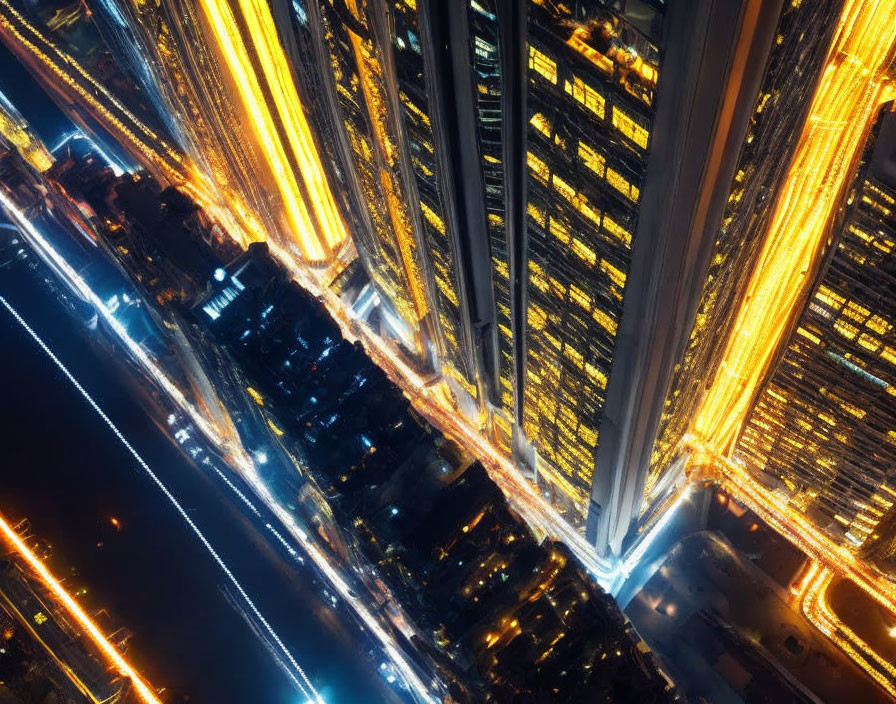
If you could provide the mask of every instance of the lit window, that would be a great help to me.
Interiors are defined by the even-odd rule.
[[[550,171],[545,163],[531,152],[527,152],[527,163],[534,176],[539,179],[542,183],[547,184],[547,180],[550,175]]]
[[[579,257],[592,266],[596,263],[596,253],[580,240],[576,238],[572,238],[571,243],[571,250]]]
[[[880,357],[891,364],[896,365],[896,349],[895,349],[886,345],[880,353]]]
[[[538,73],[555,86],[557,82],[557,64],[549,57],[532,46],[529,46],[529,69]]]
[[[801,327],[797,328],[797,333],[801,336],[809,340],[815,344],[820,344],[821,340],[818,336]]]
[[[879,334],[886,334],[890,329],[892,327],[888,321],[878,315],[874,315],[865,322],[866,327]]]
[[[541,113],[534,114],[530,120],[530,124],[537,130],[545,136],[549,138],[551,137],[552,127],[550,121]]]
[[[580,305],[586,310],[590,310],[591,306],[591,299],[584,291],[573,284],[569,288],[570,298]]]
[[[599,308],[595,308],[592,312],[593,318],[612,336],[616,336],[617,326],[616,321],[609,315]]]
[[[442,234],[445,234],[445,226],[443,220],[421,199],[420,204],[421,211],[429,224]]]
[[[552,182],[554,189],[568,200],[568,201],[573,202],[576,195],[575,189],[559,177],[555,175]]]
[[[602,178],[604,174],[606,160],[604,156],[600,154],[583,142],[579,142],[578,151],[578,155],[584,165]]]
[[[570,234],[568,228],[563,222],[555,218],[549,218],[549,230],[551,234],[564,244],[569,244]]]
[[[564,91],[571,96],[588,110],[596,114],[599,118],[603,119],[605,115],[605,100],[599,93],[583,81],[579,77],[575,76],[572,82],[568,81],[564,81]]]
[[[605,214],[603,218],[603,227],[607,232],[621,240],[626,246],[630,246],[632,237],[630,233],[612,219],[609,215]]]
[[[844,337],[851,340],[855,338],[859,331],[857,327],[847,322],[841,318],[834,323],[834,329]]]
[[[635,120],[617,107],[613,105],[612,118],[612,123],[615,128],[626,137],[643,149],[647,148],[649,133],[645,128],[635,122]]]
[[[630,200],[637,201],[638,197],[638,189],[628,182],[624,176],[611,168],[606,168],[606,179],[608,183]]]
[[[606,260],[604,258],[601,262],[601,268],[610,278],[615,284],[621,288],[624,287],[626,279],[626,274]]]

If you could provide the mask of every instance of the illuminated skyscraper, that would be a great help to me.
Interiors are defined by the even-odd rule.
[[[98,22],[110,48],[149,95],[189,162],[185,167],[185,178],[204,182],[208,191],[219,194],[237,217],[246,240],[268,239],[296,260],[314,266],[329,264],[338,255],[348,234],[343,215],[351,209],[342,201],[338,173],[318,139],[327,136],[315,121],[314,80],[302,81],[293,72],[300,47],[280,43],[272,9],[267,3],[208,0],[168,0],[158,3],[98,3]]]
[[[776,26],[781,2],[708,2],[696,12],[684,3],[645,2],[560,4],[517,0],[475,0],[461,4],[423,0],[336,2],[307,0],[300,8],[320,37],[335,90],[337,116],[349,147],[351,168],[369,226],[354,235],[378,293],[424,346],[429,345],[459,409],[520,461],[563,514],[603,548],[618,551],[640,507],[647,459],[633,469],[634,453],[647,454],[674,359],[670,351],[687,330],[689,315],[703,282],[695,253],[710,248]]]
[[[861,218],[872,189],[886,190],[885,180],[872,165],[868,182],[853,181],[882,101],[892,98],[891,70],[896,48],[890,26],[896,19],[896,6],[852,0],[815,3],[790,2],[785,9],[714,247],[690,338],[669,387],[645,489],[645,504],[656,502],[675,473],[669,469],[696,447],[699,457],[719,460],[723,468],[732,454],[744,456],[753,470],[764,468],[792,491],[796,507],[809,510],[824,528],[841,522],[844,533],[861,542],[864,528],[871,530],[887,500],[880,466],[873,466],[884,448],[865,436],[860,415],[874,428],[887,416],[855,403],[869,401],[846,370],[861,378],[883,378],[872,372],[865,377],[870,342],[858,328],[845,347],[833,322],[841,315],[862,317],[850,307],[853,297],[870,322],[885,299],[865,300],[848,279],[873,278],[877,273],[836,274],[843,257],[877,266],[877,260],[858,253],[855,232],[840,220],[848,192],[853,191],[848,218]],[[808,299],[833,289],[819,288],[818,272],[834,277],[836,312]],[[821,381],[823,364],[829,364],[831,386]],[[845,226],[838,250],[830,245]],[[881,341],[878,355],[887,354]],[[856,415],[847,420],[850,407]]]
[[[681,455],[681,443],[691,428],[702,398],[721,362],[723,347],[719,342],[731,328],[733,318],[744,297],[748,281],[744,274],[754,266],[775,202],[771,195],[779,190],[798,139],[814,88],[821,73],[835,27],[841,0],[827,0],[816,3],[788,3],[779,19],[775,45],[771,53],[728,195],[723,218],[712,250],[701,255],[709,258],[704,287],[686,345],[676,364],[649,461],[649,473],[644,487],[645,505],[659,499],[676,473],[668,471]]]
[[[611,11],[603,3],[577,4],[573,12],[551,3],[532,2],[528,12],[529,73],[527,155],[529,169],[526,303],[524,392],[521,401],[523,431],[536,452],[535,471],[556,504],[575,525],[585,523],[587,536],[603,552],[621,553],[640,516],[651,447],[670,374],[682,348],[704,280],[705,262],[718,228],[731,179],[781,11],[781,2],[706,3],[702,4],[628,2]]]
[[[217,204],[243,242],[268,238],[276,255],[311,271],[323,285],[357,253],[370,284],[355,308],[393,341],[465,419],[515,459],[557,509],[603,552],[621,553],[638,528],[648,524],[679,476],[675,460],[723,354],[722,346],[761,248],[777,188],[785,176],[836,29],[842,1],[712,0],[695,5],[682,0],[592,0],[565,4],[548,0],[162,0],[158,3],[102,3],[103,31],[119,59],[158,102],[179,149],[171,148],[122,112],[122,135],[177,184],[183,183],[202,204]],[[89,91],[83,100],[97,110]]]
[[[878,525],[896,504],[896,277],[896,118],[889,106],[849,193],[845,211],[836,227],[829,254],[791,334],[779,363],[759,394],[735,452],[750,468],[787,487],[791,505],[806,512],[818,525],[855,546],[864,545],[870,550],[879,539]],[[893,542],[890,535],[881,544]]]

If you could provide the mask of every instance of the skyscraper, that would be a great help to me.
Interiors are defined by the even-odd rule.
[[[696,13],[680,4],[587,2],[571,8],[554,3],[486,0],[460,4],[405,0],[393,4],[371,0],[364,2],[305,2],[300,7],[320,33],[338,102],[335,113],[350,146],[352,168],[371,225],[355,239],[380,296],[435,353],[435,363],[462,413],[525,466],[559,510],[605,549],[618,552],[640,505],[651,423],[655,424],[673,362],[671,342],[688,327],[689,304],[703,284],[695,252],[709,250],[780,11],[780,2],[708,3]]]
[[[822,528],[855,546],[872,545],[882,539],[877,526],[896,503],[896,340],[896,151],[896,120],[891,103],[884,108],[878,131],[848,195],[846,209],[835,229],[829,255],[800,314],[779,362],[758,396],[735,451],[749,468],[786,487],[790,505],[807,513]]]
[[[692,428],[694,416],[721,360],[723,350],[719,341],[731,327],[733,318],[744,297],[747,283],[744,273],[753,268],[774,204],[773,194],[779,190],[798,139],[815,85],[822,71],[835,27],[840,0],[814,3],[787,3],[778,22],[775,45],[770,55],[727,198],[722,221],[707,264],[705,283],[684,350],[677,361],[664,404],[649,463],[650,469],[644,488],[645,504],[651,504],[661,496],[674,472],[668,471],[682,453],[681,442]]]

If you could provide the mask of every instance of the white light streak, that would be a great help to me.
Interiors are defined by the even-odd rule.
[[[239,594],[292,667],[284,669],[302,694],[318,704],[325,704],[324,700],[310,681],[305,672],[256,606],[232,572],[208,540],[168,488],[154,472],[92,397],[78,381],[65,365],[52,351],[42,339],[4,297],[0,296],[0,302],[65,376],[114,434],[143,470],[153,481],[200,541]]]
[[[71,267],[4,192],[0,189],[0,206],[5,209],[20,231],[39,253],[66,281],[80,296],[92,304],[120,341],[149,375],[213,445],[225,453],[239,470],[242,477],[251,485],[259,499],[272,511],[287,531],[298,543],[335,590],[348,602],[358,618],[377,639],[402,676],[405,682],[420,701],[435,704],[439,700],[431,693],[432,687],[421,680],[415,669],[401,652],[395,639],[364,604],[351,597],[350,588],[326,555],[297,523],[294,516],[280,504],[258,474],[254,463],[241,445],[224,437],[198,411],[111,313],[82,277]],[[216,468],[216,472],[254,514],[259,515],[258,509]],[[301,556],[294,556],[297,561],[302,561]]]

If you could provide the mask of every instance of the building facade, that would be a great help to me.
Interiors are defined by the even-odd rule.
[[[665,400],[649,462],[649,473],[644,486],[644,505],[651,505],[662,496],[670,469],[682,453],[682,441],[691,430],[694,416],[721,360],[723,348],[718,341],[727,334],[747,284],[744,272],[753,269],[774,204],[770,194],[777,192],[784,178],[811,100],[811,93],[823,68],[842,0],[829,0],[816,3],[787,3],[777,23],[775,44],[770,54],[724,207],[724,213],[706,266],[705,281],[688,338],[676,364]]]
[[[452,5],[424,0],[341,2],[319,1],[301,4],[325,51],[321,69],[334,88],[334,115],[348,147],[348,164],[367,223],[355,236],[359,253],[384,306],[405,325],[405,348],[431,354],[458,410],[519,462],[563,515],[605,550],[617,552],[639,513],[650,445],[674,359],[669,351],[686,329],[703,281],[695,252],[709,252],[782,3],[778,2],[709,3],[696,14],[681,4],[583,2],[570,7],[545,1],[485,0]],[[715,156],[713,169],[702,168],[709,155]]]
[[[886,529],[891,520],[878,527],[896,504],[896,264],[896,118],[890,104],[883,108],[883,116],[848,196],[845,210],[836,226],[830,252],[775,369],[758,396],[738,444],[736,455],[768,481],[783,483],[791,505],[810,516],[818,526],[855,547],[891,542]]]

